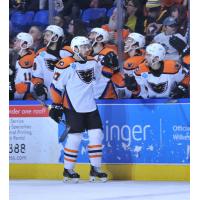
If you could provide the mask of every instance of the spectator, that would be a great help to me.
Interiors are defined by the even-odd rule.
[[[79,19],[71,19],[70,23],[68,25],[66,32],[67,32],[66,35],[64,43],[66,45],[70,45],[72,38],[76,36],[87,36],[88,34],[87,28],[86,24]]]
[[[31,34],[33,38],[33,43],[32,47],[35,52],[36,52],[41,48],[43,47],[43,29],[41,27],[37,26],[31,26],[29,30],[29,34]]]
[[[177,32],[183,35],[184,36],[185,36],[187,29],[188,24],[187,11],[186,7],[185,7],[181,5],[175,5],[170,8],[170,16],[177,20],[178,24],[178,27]]]
[[[141,15],[138,17],[137,18],[137,13],[139,13],[141,6],[139,0],[128,0],[126,5],[126,9],[128,17],[126,24],[127,27],[129,28],[130,32],[135,32],[142,33],[143,31],[144,16],[143,18]]]
[[[109,19],[109,20],[108,24],[103,25],[102,28],[109,32],[111,40],[112,43],[117,44],[117,22],[118,24],[117,19],[117,9],[116,7],[113,11],[113,13]],[[129,33],[129,31],[128,30],[124,28],[122,31],[122,36],[124,41],[126,39]]]
[[[146,33],[146,39],[147,44],[149,44],[155,35],[159,33],[161,31],[163,20],[169,15],[167,10],[163,10],[161,6],[160,0],[148,0],[146,4],[147,14],[147,18],[144,23],[144,33]]]
[[[161,33],[155,36],[153,40],[154,40],[154,42],[162,44],[165,47],[166,51],[166,55],[164,59],[167,60],[179,60],[179,51],[170,44],[170,39],[171,39],[173,35],[173,37],[177,37],[181,40],[177,42],[180,43],[182,40],[184,44],[185,42],[186,44],[186,40],[181,34],[177,33],[178,25],[177,21],[172,17],[168,17],[164,20],[163,25],[163,29],[165,30]]]
[[[53,24],[59,26],[64,29],[65,21],[64,16],[62,14],[58,14],[54,16],[53,19]]]

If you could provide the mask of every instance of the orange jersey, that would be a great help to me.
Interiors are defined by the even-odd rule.
[[[15,99],[28,99],[30,98],[31,86],[32,68],[33,66],[35,54],[34,51],[30,50],[29,50],[27,54],[19,58],[16,63],[16,69],[15,86],[16,91],[15,94]]]
[[[125,61],[123,66],[124,72],[128,74],[132,74],[133,72],[138,66],[140,64],[144,61],[144,56],[142,55],[140,56],[134,56],[129,58]]]

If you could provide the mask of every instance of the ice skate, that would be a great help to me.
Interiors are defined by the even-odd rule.
[[[80,175],[77,173],[72,169],[64,169],[63,175],[64,177],[63,182],[67,183],[65,182],[71,182],[78,183],[79,181]]]
[[[108,180],[107,178],[107,174],[101,171],[100,168],[92,166],[91,167],[90,173],[90,177],[89,181],[91,182],[95,182],[99,180],[102,182],[106,182]]]

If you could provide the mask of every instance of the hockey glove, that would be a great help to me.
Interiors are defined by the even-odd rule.
[[[174,35],[175,36],[170,37],[169,42],[169,44],[179,52],[179,54],[182,54],[183,50],[186,48],[187,44],[180,38]]]
[[[117,56],[114,52],[110,52],[106,55],[105,55],[101,62],[102,65],[108,67],[112,69],[114,69],[118,68],[118,64],[119,65]]]
[[[51,108],[49,112],[49,115],[52,119],[58,123],[59,123],[62,118],[63,110],[63,106],[60,104],[54,104],[54,102],[51,106]]]
[[[138,85],[136,81],[134,76],[130,76],[127,74],[123,75],[126,77],[124,77],[125,85],[126,86],[128,90],[132,91],[137,90],[137,87]]]
[[[180,84],[176,86],[171,92],[170,97],[175,99],[182,98],[188,98],[189,96],[189,92],[188,87],[182,84]]]
[[[45,84],[39,83],[38,83],[34,85],[34,91],[37,96],[42,96],[43,95],[47,96],[47,88],[43,85]]]

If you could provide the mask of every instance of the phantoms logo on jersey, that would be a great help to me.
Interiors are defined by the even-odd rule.
[[[57,60],[48,59],[45,59],[46,66],[47,66],[50,71],[53,71],[56,64],[59,60],[55,59]]]
[[[149,82],[148,83],[151,89],[155,92],[160,94],[161,93],[165,92],[166,91],[168,86],[168,82],[165,82],[157,84]]]
[[[85,70],[78,70],[76,71],[80,79],[87,84],[91,83],[94,78],[94,70],[92,67],[91,69]]]

